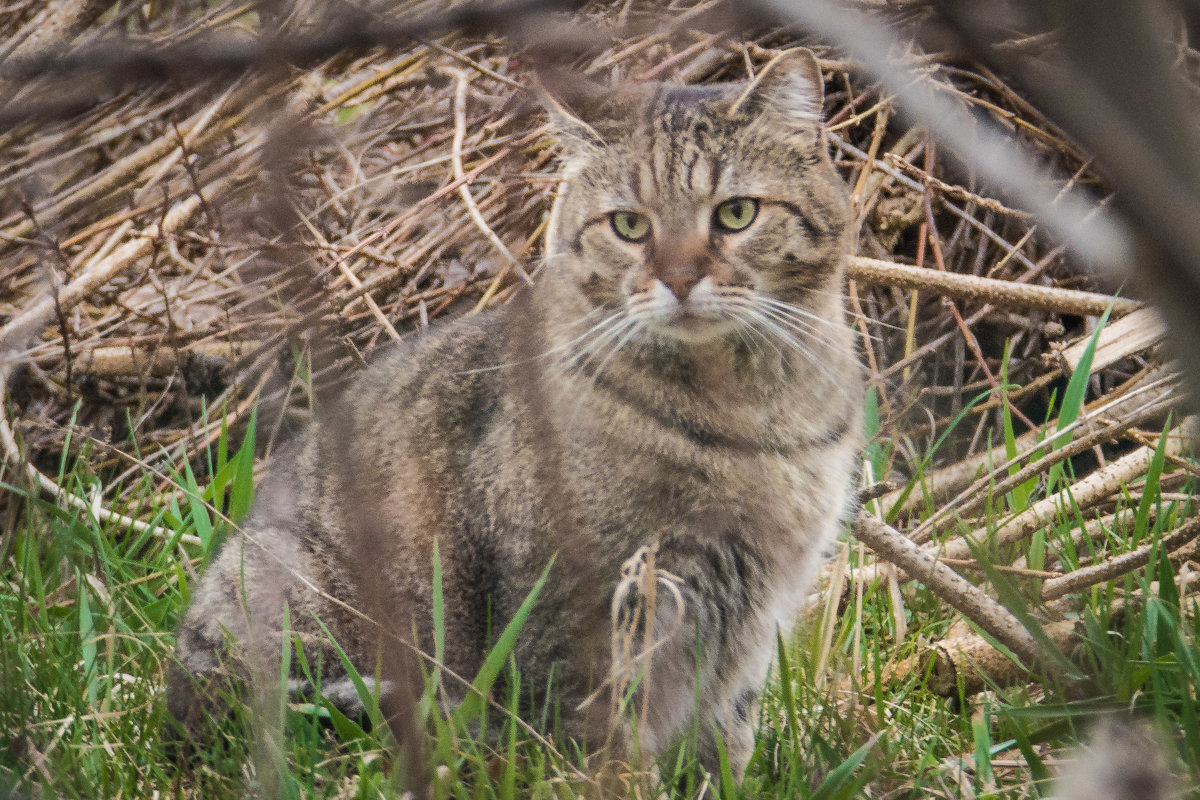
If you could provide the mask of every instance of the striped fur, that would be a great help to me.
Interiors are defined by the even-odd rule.
[[[552,683],[567,734],[603,743],[610,721],[603,703],[576,709],[609,671],[609,607],[623,562],[642,545],[658,542],[657,565],[680,578],[684,625],[677,627],[674,599],[661,594],[655,630],[661,640],[644,686],[650,711],[636,743],[646,755],[658,754],[698,721],[705,765],[717,767],[709,730],[718,727],[739,775],[752,751],[757,694],[766,678],[778,626],[788,629],[846,507],[860,436],[862,381],[840,295],[849,216],[846,192],[830,161],[816,109],[822,104],[818,69],[807,51],[791,51],[770,64],[754,83],[697,88],[652,83],[610,92],[586,88],[546,100],[564,151],[564,184],[553,208],[543,277],[534,291],[483,318],[465,318],[400,344],[361,375],[338,407],[275,464],[241,538],[231,539],[208,570],[179,633],[179,667],[170,678],[170,709],[188,723],[212,707],[203,688],[230,663],[235,674],[278,651],[281,606],[331,683],[342,676],[315,620],[326,623],[364,675],[374,674],[382,642],[395,633],[432,652],[432,552],[436,541],[443,566],[447,668],[472,678],[487,652],[489,631],[502,630],[551,558],[558,558],[517,647],[517,662],[535,698]],[[755,200],[757,216],[736,233],[718,226],[716,206],[739,196]],[[621,239],[611,214],[624,209],[649,221],[651,232],[643,242]],[[345,607],[367,611],[368,623]]]

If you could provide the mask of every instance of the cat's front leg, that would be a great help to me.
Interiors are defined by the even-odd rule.
[[[644,623],[629,628],[619,625],[614,642],[615,673],[620,679],[618,687],[638,685],[626,711],[626,727],[636,743],[635,754],[648,761],[689,737],[695,740],[701,763],[713,776],[720,773],[714,736],[737,741],[736,752],[746,751],[746,758],[737,757],[739,777],[753,745],[753,726],[739,726],[733,706],[722,698],[720,654],[726,651],[723,621],[714,598],[707,588],[667,570],[659,577],[653,601],[643,595],[642,602],[653,604],[653,628],[648,632]],[[648,649],[644,645],[648,638],[654,641]]]
[[[687,611],[688,592],[684,592],[678,597],[670,596],[660,599],[655,615],[654,645],[651,652],[641,652],[634,679],[639,685],[630,713],[635,720],[638,749],[644,758],[653,759],[680,740],[692,724],[701,701],[697,694],[697,669],[707,671],[696,655],[701,649],[695,615]],[[676,604],[681,597],[686,602],[682,609]]]
[[[657,555],[658,581],[654,652],[647,662],[643,683],[648,696],[645,730],[638,735],[646,751],[659,753],[694,727],[701,765],[713,775],[720,773],[719,736],[736,777],[740,778],[753,751],[758,691],[766,672],[762,628],[764,557],[736,525],[713,527],[714,519],[698,533],[685,529],[661,539]]]
[[[720,748],[724,749],[734,776],[740,780],[753,753],[758,704],[759,687],[731,689],[721,677],[741,665],[719,663],[718,655],[728,650],[718,640],[716,628],[702,611],[699,615],[685,611],[680,615],[673,598],[660,605],[655,620],[656,628],[662,632],[650,657],[642,656],[639,678],[641,689],[635,694],[631,717],[636,720],[638,745],[643,758],[652,759],[687,736],[694,736],[699,764],[713,776],[720,775]],[[679,594],[693,608],[703,606],[706,599],[686,589]]]
[[[732,773],[736,779],[741,780],[754,751],[756,722],[758,717],[759,699],[760,692],[758,688],[747,688],[724,697],[714,709],[710,724],[709,735],[700,738],[699,761],[712,775],[718,775],[720,763],[716,737],[719,736],[729,762]]]

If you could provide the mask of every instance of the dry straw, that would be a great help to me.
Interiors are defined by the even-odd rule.
[[[600,3],[567,24],[546,11],[566,4],[528,2],[477,7],[404,2],[378,18],[329,20],[322,4],[299,4],[276,31],[254,26],[238,3],[217,3],[182,21],[148,6],[99,17],[100,2],[57,0],[34,15],[34,4],[1,20],[0,147],[0,438],[5,462],[35,491],[136,531],[147,523],[118,513],[135,478],[149,474],[164,497],[174,490],[162,466],[199,457],[225,426],[238,430],[256,405],[270,446],[385,342],[443,318],[505,301],[540,268],[538,235],[559,175],[528,87],[534,65],[550,61],[613,83],[654,77],[702,82],[745,78],[796,38],[791,34],[723,28],[722,4],[707,2],[675,15],[650,4]],[[1037,447],[1041,429],[1018,436],[1016,462],[988,436],[1006,399],[1015,418],[1057,426],[1048,400],[1078,363],[1062,356],[1088,339],[1105,307],[1117,319],[1138,305],[1080,268],[1040,228],[1078,210],[1081,186],[1106,199],[1108,186],[1075,142],[990,69],[965,63],[954,53],[911,53],[902,66],[929,94],[901,100],[972,112],[1052,169],[1044,204],[1022,208],[946,155],[942,143],[895,111],[894,83],[879,84],[868,60],[850,49],[819,47],[834,156],[854,195],[858,234],[847,300],[879,403],[879,446],[890,445],[897,475],[926,471],[936,514],[923,526],[915,515],[923,493],[891,494],[869,504],[873,511],[894,512],[895,526],[864,516],[856,528],[877,556],[894,561],[1004,641],[1030,664],[1046,662],[988,589],[933,563],[939,555],[970,566],[975,551],[953,532],[991,532],[980,498],[990,486],[1011,487],[1069,457],[1077,471],[1070,491],[1089,520],[1112,518],[1115,498],[1145,475],[1152,447],[1121,454],[1142,434],[1156,435],[1177,399],[1176,382],[1164,377],[1154,331],[1096,363],[1084,412],[1055,451]],[[46,475],[69,437],[94,443],[91,455],[109,490],[95,497],[75,496]],[[1074,591],[1145,564],[1139,551],[1079,571],[1044,574],[1043,597]],[[1001,539],[1021,547],[1054,516],[1063,499],[1055,495],[999,526]],[[1052,42],[1034,32],[1010,33],[1004,49],[1053,59]],[[1174,519],[1162,546],[1183,547],[1195,525]],[[135,29],[148,38],[116,47],[105,42]],[[792,14],[789,3],[759,3],[766,14]],[[870,562],[853,572],[852,587],[876,574]],[[929,464],[924,451],[954,427]],[[271,127],[286,108],[292,133]],[[922,17],[886,3],[905,23]],[[1171,455],[1185,454],[1181,439],[1171,438]]]

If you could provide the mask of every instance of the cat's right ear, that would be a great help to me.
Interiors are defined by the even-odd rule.
[[[809,49],[797,47],[783,51],[771,60],[751,82],[734,103],[732,110],[751,113],[772,113],[794,121],[821,122],[824,87],[821,69],[815,55]]]
[[[538,72],[535,90],[541,103],[548,112],[554,137],[569,151],[584,153],[604,146],[604,139],[596,129],[584,120],[601,105],[603,97],[609,92],[601,86],[576,74],[558,70],[544,69]]]

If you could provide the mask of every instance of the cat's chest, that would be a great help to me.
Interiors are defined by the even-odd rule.
[[[683,413],[668,406],[645,408],[624,404],[614,404],[595,416],[591,426],[581,427],[575,451],[596,471],[627,476],[630,484],[648,486],[666,481],[675,485],[721,494],[739,493],[765,482],[782,493],[805,489],[821,478],[822,450],[841,433],[839,424],[812,426],[813,430],[798,429],[791,421],[762,409],[741,408],[731,411],[715,410],[705,415]]]
[[[799,525],[805,517],[827,511],[819,498],[829,493],[833,479],[821,454],[802,451],[780,452],[770,449],[760,449],[740,443],[684,442],[685,435],[671,439],[664,437],[607,437],[601,442],[575,450],[574,464],[581,484],[589,487],[596,502],[621,515],[653,519],[663,524],[711,510],[770,505]]]
[[[626,390],[595,391],[580,400],[587,413],[578,416],[568,432],[579,448],[615,465],[644,466],[667,471],[677,470],[708,475],[735,469],[743,462],[786,449],[789,444],[774,425],[768,410],[744,403],[680,402],[668,392]]]
[[[837,483],[846,483],[852,465],[843,461],[852,448],[844,444],[853,437],[845,404],[829,402],[816,407],[804,392],[781,390],[771,393],[732,390],[704,398],[640,374],[637,381],[619,371],[610,380],[576,387],[560,386],[558,420],[570,420],[560,428],[575,483],[594,499],[593,514],[623,517],[635,527],[670,525],[674,521],[712,510],[759,506],[780,510],[788,527],[806,528],[837,504]]]

